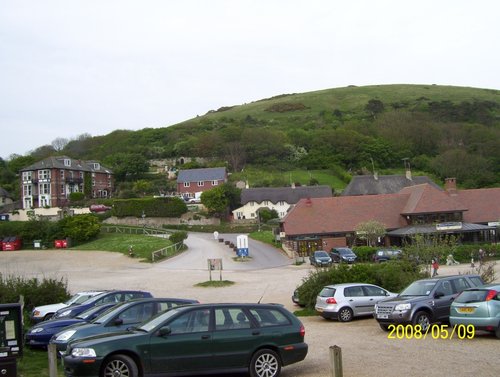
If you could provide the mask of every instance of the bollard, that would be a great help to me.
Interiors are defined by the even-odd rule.
[[[57,372],[57,349],[55,344],[49,344],[48,347],[48,351],[49,371],[49,377],[57,377],[58,373]]]
[[[343,377],[343,373],[342,358],[341,348],[338,346],[330,346],[330,352],[331,372],[331,376],[334,377]]]

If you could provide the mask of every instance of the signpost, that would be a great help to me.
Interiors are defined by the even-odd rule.
[[[212,270],[219,270],[220,274],[220,281],[222,281],[222,268],[223,270],[222,263],[222,259],[218,258],[215,258],[211,259],[207,259],[208,264],[209,276],[210,281],[212,281]]]

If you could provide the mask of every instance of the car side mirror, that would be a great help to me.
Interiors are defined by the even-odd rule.
[[[171,333],[171,329],[170,326],[164,326],[159,329],[159,336],[163,336],[162,337],[170,334]]]
[[[123,319],[121,318],[116,318],[114,321],[114,325],[117,326],[119,326],[123,324]]]
[[[442,292],[439,291],[435,293],[434,298],[436,298],[437,299],[442,297],[446,295]]]

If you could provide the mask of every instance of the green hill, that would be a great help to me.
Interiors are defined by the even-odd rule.
[[[403,158],[413,169],[442,179],[454,176],[462,187],[500,186],[500,90],[430,85],[381,85],[360,87],[352,86],[304,93],[284,94],[246,104],[222,107],[178,124],[162,128],[147,128],[137,131],[118,130],[101,137],[83,136],[69,143],[59,154],[66,154],[74,158],[100,160],[120,173],[122,179],[136,177],[131,170],[139,168],[143,159],[194,157],[205,157],[215,165],[227,164],[230,171],[235,172],[250,168],[277,172],[327,170],[345,182],[350,174],[361,174],[375,170],[380,173],[404,170]],[[55,152],[49,145],[36,150],[33,157],[40,158]]]

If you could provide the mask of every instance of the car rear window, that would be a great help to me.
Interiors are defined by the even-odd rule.
[[[336,290],[337,289],[333,288],[326,287],[322,289],[322,290],[319,294],[320,297],[334,297]]]
[[[475,286],[480,286],[484,284],[480,277],[476,276],[473,276],[469,277],[469,278]]]
[[[261,327],[265,327],[283,325],[287,325],[292,324],[290,320],[283,312],[278,309],[258,308],[253,308],[249,310]]]
[[[480,289],[482,290],[467,290],[462,292],[454,301],[454,302],[459,303],[467,303],[480,302],[485,301],[485,299],[489,291],[488,290],[484,290]]]

